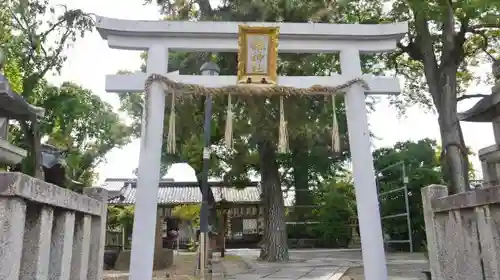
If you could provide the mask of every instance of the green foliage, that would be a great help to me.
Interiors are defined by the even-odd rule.
[[[435,157],[437,146],[435,141],[427,139],[423,139],[416,142],[409,141],[397,143],[391,148],[385,148],[377,149],[374,153],[375,167],[377,171],[377,177],[380,193],[400,188],[404,186],[404,174],[408,177],[409,204],[411,221],[412,235],[415,250],[420,250],[425,240],[425,226],[422,211],[422,205],[421,188],[433,184],[443,183],[443,178],[439,166],[439,162]],[[406,212],[404,194],[401,190],[381,197],[380,205],[382,216],[392,215]],[[383,220],[383,229],[394,240],[404,240],[408,239],[408,229],[405,217]]]
[[[455,1],[419,0],[392,0],[392,10],[383,17],[390,21],[408,21],[410,29],[408,34],[398,45],[399,51],[384,56],[387,68],[404,77],[405,87],[404,94],[392,101],[403,111],[410,105],[417,104],[438,112],[442,145],[445,151],[441,164],[444,176],[449,184],[451,194],[469,190],[468,175],[468,158],[466,146],[460,124],[457,120],[457,105],[459,100],[475,97],[478,95],[465,95],[468,86],[486,81],[473,71],[475,67],[487,62],[490,56],[499,58],[497,53],[500,46],[500,1],[478,0],[474,1],[464,0]]]
[[[32,103],[32,95],[39,82],[43,79],[46,74],[52,71],[60,71],[63,64],[66,58],[63,53],[69,44],[89,31],[93,28],[93,21],[91,17],[80,10],[70,10],[64,7],[59,7],[51,6],[46,0],[24,1],[15,0],[2,7],[2,14],[7,15],[11,20],[5,23],[8,25],[5,28],[10,31],[10,35],[6,41],[1,42],[8,51],[9,57],[19,62],[19,66],[22,71],[23,90],[21,94]]]
[[[478,0],[474,1],[464,0],[455,1],[417,0],[398,0],[392,2],[392,8],[385,18],[386,22],[405,21],[409,22],[410,31],[406,39],[401,42],[399,51],[387,56],[387,67],[404,77],[405,90],[403,95],[393,101],[403,110],[410,105],[418,104],[430,109],[441,106],[438,96],[447,94],[443,92],[437,92],[432,88],[441,77],[439,75],[445,75],[446,67],[454,67],[457,81],[456,92],[459,96],[464,94],[468,86],[484,81],[472,69],[488,61],[483,49],[496,56],[500,45],[500,5],[500,1]],[[449,28],[450,20],[454,20],[454,24]],[[441,88],[445,84],[439,82]],[[454,96],[455,101],[458,96]]]
[[[200,209],[201,209],[199,204],[186,204],[184,205],[180,205],[173,208],[172,212],[172,216],[173,216],[180,219],[184,221],[190,221],[191,224],[193,228],[199,228]]]
[[[346,182],[330,180],[326,182],[322,185],[317,193],[316,200],[318,207],[315,212],[317,216],[317,224],[309,225],[318,239],[319,238],[323,246],[338,248],[346,248],[351,240],[352,236],[352,228],[351,224],[356,215],[353,188],[352,184]]]
[[[118,227],[131,228],[133,224],[134,216],[134,206],[126,206],[110,205],[109,207],[108,205],[108,210],[107,223],[108,227]]]
[[[193,234],[200,226],[200,215],[201,205],[197,204],[186,204],[184,205],[180,205],[173,208],[172,212],[172,216],[180,219],[183,221],[189,222],[189,226]],[[190,238],[188,245],[188,251],[195,252],[198,248],[198,244],[194,238]]]
[[[132,234],[134,217],[134,206],[109,205],[108,204],[108,208],[107,225],[108,229],[115,230],[120,229],[124,232],[124,236],[127,237]],[[125,248],[130,248],[130,241],[126,237],[124,241]]]
[[[23,86],[22,75],[19,58],[13,55],[13,50],[5,45],[13,40],[12,31],[10,24],[10,15],[7,9],[7,3],[0,3],[0,51],[4,52],[5,59],[3,67],[3,75],[6,76],[10,83],[11,88],[16,92],[22,92]]]
[[[4,66],[3,71],[4,76],[9,80],[9,83],[12,90],[18,93],[22,92],[23,88],[22,75],[19,63],[15,58],[10,59],[8,53],[6,59],[7,59]]]
[[[80,10],[69,10],[62,6],[54,7],[44,0],[34,1],[10,1],[0,4],[0,44],[7,54],[7,61],[4,72],[14,90],[22,95],[31,104],[42,107],[46,110],[45,117],[40,122],[40,137],[56,147],[68,152],[66,174],[72,179],[80,182],[87,186],[91,186],[96,174],[94,169],[104,158],[105,154],[115,147],[123,146],[129,142],[131,130],[121,122],[117,114],[113,113],[111,106],[88,90],[71,83],[64,83],[59,87],[48,84],[44,78],[47,73],[59,72],[66,58],[63,52],[71,43],[93,28],[93,21],[91,17]],[[25,172],[30,174],[34,173],[33,158],[33,128],[30,122],[20,122],[19,126],[12,127],[12,138],[13,142],[29,151],[29,156],[24,162]]]
[[[344,248],[348,246],[352,236],[352,223],[355,219],[356,215],[356,207],[354,191],[352,184],[342,181],[336,181],[332,179],[322,183],[317,190],[313,191],[313,201],[310,205],[317,205],[317,207],[311,209],[308,221],[298,221],[295,223],[287,225],[287,230],[289,238],[300,239],[318,239],[319,246],[338,248]]]
[[[277,143],[279,117],[278,102],[276,98],[261,99],[254,97],[233,96],[235,149],[229,153],[220,147],[224,132],[227,97],[218,97],[213,100],[212,143],[217,154],[212,160],[210,171],[212,176],[217,176],[229,181],[240,181],[250,173],[259,169],[256,151],[257,136],[271,139]],[[257,1],[251,1],[244,3],[240,1],[230,1],[217,8],[211,7],[209,1],[200,1],[199,9],[195,13],[187,12],[196,9],[192,2],[164,1],[157,1],[163,8],[165,15],[168,19],[228,20],[297,21],[328,21],[330,17],[326,14],[318,15],[322,9],[331,8],[330,4],[293,2],[272,1],[267,6]],[[337,168],[334,163],[343,160],[349,153],[345,152],[340,156],[330,153],[332,112],[331,101],[321,97],[289,97],[284,101],[291,147],[296,139],[305,150],[312,150],[310,163],[316,165],[311,168],[316,179]],[[201,156],[203,117],[203,100],[199,97],[190,97],[176,105],[177,120],[176,124],[179,152],[177,156],[163,155],[164,166],[176,161],[188,162],[196,171],[201,171]],[[285,54],[280,56],[278,67],[281,75],[326,75],[339,70],[338,56],[334,54]],[[209,54],[205,53],[170,53],[169,64],[169,71],[179,70],[183,74],[199,74],[199,68],[208,57],[213,57],[221,68],[221,75],[235,75],[237,67],[236,53]],[[135,120],[135,127],[139,128],[142,111],[142,95],[121,95],[122,106]],[[337,105],[341,134],[346,134],[345,115],[342,98],[337,98]],[[364,70],[374,72],[379,71],[371,57],[363,57]],[[380,13],[380,6],[370,4],[371,11],[362,13],[362,16],[372,17]],[[360,15],[352,10],[352,6],[342,10],[354,18]],[[291,168],[287,166],[283,178],[290,177]],[[286,164],[290,161],[285,156],[278,159]],[[347,139],[343,136],[343,148],[348,147]]]
[[[71,83],[63,83],[59,88],[49,87],[44,92],[40,106],[52,109],[47,111],[46,117],[41,124],[41,131],[48,136],[48,143],[69,151],[66,159],[68,166],[67,172],[72,179],[89,184],[95,177],[94,168],[103,161],[106,154],[114,148],[126,145],[130,140],[131,130],[119,118],[110,105],[104,102],[89,90]]]
[[[122,122],[109,104],[103,101],[89,90],[68,82],[63,83],[60,87],[51,86],[44,81],[39,85],[40,89],[36,94],[36,100],[33,104],[46,109],[45,117],[40,120],[40,132],[42,139],[46,139],[47,143],[67,152],[66,163],[66,173],[69,178],[80,182],[90,187],[97,174],[95,168],[103,161],[106,154],[114,148],[123,146],[130,142],[131,129]],[[12,127],[12,142],[24,148],[28,148],[23,134],[18,127]]]

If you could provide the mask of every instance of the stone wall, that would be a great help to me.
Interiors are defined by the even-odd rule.
[[[59,187],[21,173],[7,172],[0,172],[0,279],[47,279],[102,280],[105,238],[107,206],[107,191],[101,188],[86,188],[83,195]]]
[[[452,195],[448,195],[448,187],[439,185],[432,185],[422,189],[423,207],[426,229],[427,243],[430,268],[433,280],[441,280],[448,279],[461,280],[484,279],[500,279],[500,187],[490,187]]]

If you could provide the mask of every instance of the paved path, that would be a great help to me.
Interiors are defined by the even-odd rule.
[[[235,249],[233,250],[227,250],[229,254],[237,255],[244,259],[249,265],[251,269],[249,273],[233,275],[230,273],[226,274],[226,279],[237,280],[282,280],[286,279],[295,280],[339,280],[349,267],[358,267],[362,265],[361,254],[360,250],[338,250],[322,249],[300,250],[290,250],[290,261],[283,263],[268,263],[255,261],[259,254],[259,250],[253,249]],[[409,275],[416,275],[420,274],[422,269],[426,268],[427,263],[422,254],[394,253],[387,256],[389,267],[398,267],[403,275],[408,274],[408,278],[396,278],[399,279],[416,279]]]
[[[341,263],[333,263],[325,260],[326,255],[332,254],[332,250],[290,250],[290,261],[281,263],[274,263],[260,262],[256,261],[259,254],[259,250],[253,249],[236,249],[228,251],[228,254],[238,255],[246,261],[251,268],[249,272],[244,274],[231,275],[231,273],[227,274],[226,279],[237,280],[283,280],[287,279],[292,280],[339,280],[348,267]]]
[[[290,267],[286,268],[271,269],[266,271],[264,270],[258,270],[251,273],[243,274],[233,276],[229,276],[225,279],[236,280],[286,280],[284,279],[293,280],[338,280],[342,276],[346,269],[338,268],[302,268]]]
[[[256,262],[252,260],[248,260],[249,264],[251,267],[250,271],[244,274],[231,275],[229,272],[226,279],[237,280],[255,280],[259,279],[272,280],[283,280],[287,279],[292,280],[338,280],[343,275],[347,268],[348,267],[332,266],[313,266],[306,262],[296,261],[292,260],[285,263],[272,263]]]

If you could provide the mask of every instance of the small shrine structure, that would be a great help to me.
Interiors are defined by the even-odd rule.
[[[483,187],[498,186],[500,178],[500,60],[495,60],[492,65],[492,72],[495,79],[495,83],[491,90],[491,94],[484,97],[479,101],[470,109],[462,113],[458,114],[460,121],[477,122],[491,122],[492,124],[494,134],[495,144],[483,148],[478,151],[478,155],[482,165],[483,183]]]

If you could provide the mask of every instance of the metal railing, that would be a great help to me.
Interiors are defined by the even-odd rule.
[[[382,227],[384,228],[383,222],[387,220],[401,218],[405,218],[407,226],[408,234],[408,239],[391,239],[384,235],[384,242],[387,244],[407,243],[409,246],[410,252],[413,252],[413,246],[412,233],[411,220],[409,200],[409,194],[408,187],[409,179],[407,175],[405,161],[401,161],[394,164],[388,166],[376,172],[377,187],[379,202],[382,206],[382,203],[390,194],[403,194],[404,200],[404,212],[396,213],[384,216],[383,213],[382,207],[380,209],[381,213]],[[399,166],[401,169],[401,186],[382,192],[380,192],[380,187],[378,174],[380,176],[383,172],[393,168],[398,168]]]

